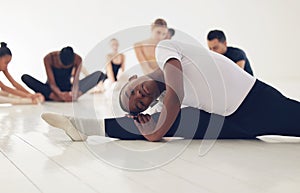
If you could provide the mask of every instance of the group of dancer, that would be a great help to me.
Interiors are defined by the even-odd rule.
[[[107,55],[106,68],[106,73],[99,71],[89,74],[82,64],[82,57],[75,53],[72,47],[66,47],[58,51],[54,51],[48,54],[44,58],[44,63],[47,79],[46,83],[42,83],[42,82],[29,75],[25,74],[21,77],[22,82],[37,94],[33,94],[27,90],[12,77],[8,69],[8,65],[12,58],[12,53],[5,42],[1,43],[0,54],[0,71],[2,71],[13,87],[13,88],[7,86],[2,82],[0,80],[0,86],[1,90],[0,95],[0,103],[23,104],[37,104],[42,103],[45,101],[52,101],[67,102],[76,101],[81,96],[99,83],[108,82],[108,85],[117,81],[121,73],[125,71],[125,55],[119,52],[119,43],[117,39],[113,38],[110,41],[112,52]],[[152,36],[146,41],[151,41],[157,43],[163,39],[170,39],[175,34],[175,30],[171,28],[169,29],[158,37],[157,33],[159,30],[162,19],[157,19],[152,26]],[[152,60],[155,60],[154,50],[151,50],[149,56],[147,50],[144,47],[139,45],[135,48],[137,56],[139,60],[147,61],[150,56]],[[85,78],[78,80],[81,72],[85,75]],[[147,66],[143,65],[143,69],[147,68]],[[145,40],[141,45],[146,42]]]
[[[110,137],[122,139],[145,139],[149,141],[158,141],[165,137],[180,137],[192,139],[254,139],[261,135],[277,135],[300,136],[300,103],[283,95],[276,89],[254,77],[252,69],[244,51],[240,49],[227,46],[226,37],[222,31],[216,29],[208,33],[207,40],[209,49],[199,46],[172,40],[165,40],[168,33],[167,23],[162,19],[157,19],[152,26],[152,37],[148,39],[135,44],[135,53],[145,75],[139,77],[135,75],[131,77],[121,90],[119,94],[119,105],[127,113],[125,117],[104,119],[104,128],[97,124],[97,120],[83,119],[51,113],[45,113],[41,116],[46,122],[55,127],[62,129],[75,141],[85,141],[89,135],[104,135]],[[66,101],[75,100],[84,93],[106,77],[114,74],[114,64],[124,60],[124,56],[120,56],[111,62],[107,75],[99,71],[92,74],[79,81],[79,77],[81,58],[68,47],[60,51],[48,54],[44,59],[48,80],[45,85],[28,75],[23,75],[22,80],[38,94],[31,95],[22,87],[15,84],[17,89],[22,91],[23,96],[29,97],[33,100],[42,100],[42,95],[48,100],[57,100]],[[163,94],[161,111],[151,115],[142,113],[155,101]],[[66,74],[72,74],[70,67],[75,68],[74,84],[66,83],[70,78]],[[5,59],[6,67],[11,59],[11,55]],[[56,79],[63,79],[66,84],[59,84]],[[1,70],[7,71],[5,65],[1,65]]]
[[[46,83],[43,83],[31,76],[26,74],[22,75],[21,79],[25,84],[27,86],[37,94],[32,94],[17,82],[9,73],[8,66],[12,58],[11,50],[7,47],[6,43],[1,43],[0,54],[0,71],[2,71],[14,88],[9,87],[0,82],[1,94],[0,103],[25,104],[37,104],[42,103],[46,100],[47,101],[72,102],[77,100],[82,95],[92,88],[96,86],[100,81],[109,80],[113,82],[117,80],[117,75],[119,71],[124,71],[124,55],[116,53],[118,48],[114,45],[118,43],[116,39],[112,39],[111,42],[113,53],[108,55],[107,73],[105,75],[103,72],[99,71],[89,74],[87,70],[82,65],[82,58],[74,52],[72,47],[65,47],[59,51],[55,51],[48,54],[44,57],[44,64],[47,77]],[[79,80],[79,78],[81,71],[85,76],[83,79]]]

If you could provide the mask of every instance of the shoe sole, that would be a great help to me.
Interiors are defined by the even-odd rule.
[[[57,128],[64,130],[67,135],[73,140],[71,141],[85,141],[87,138],[87,136],[78,131],[67,117],[62,115],[51,113],[43,113],[41,116],[43,120],[49,124],[50,125]],[[71,133],[73,134],[70,134]]]

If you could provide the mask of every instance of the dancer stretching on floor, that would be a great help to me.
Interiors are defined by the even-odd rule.
[[[5,85],[4,83],[0,81],[0,103],[21,104],[36,104],[43,103],[45,99],[44,99],[43,95],[39,93],[33,94],[28,91],[16,81],[15,80],[10,73],[8,69],[8,65],[10,62],[12,58],[12,54],[10,49],[8,48],[6,43],[2,42],[1,41],[0,54],[0,72],[3,72],[4,75],[11,84],[13,88],[10,87]]]
[[[75,101],[83,94],[95,86],[96,86],[99,81],[104,78],[103,73],[98,71],[91,74],[87,76],[83,79],[79,81],[80,70],[81,72],[82,61],[81,57],[73,51],[72,47],[65,47],[60,51],[56,51],[52,52],[45,56],[44,61],[45,68],[47,76],[47,81],[45,84],[26,74],[22,76],[22,81],[30,88],[36,92],[39,92],[43,94],[47,101],[51,101],[68,102]],[[72,77],[72,71],[74,71],[74,77]]]
[[[80,124],[75,124],[75,118],[49,113],[42,114],[42,118],[51,125],[65,130],[68,135],[74,140],[85,140],[87,136],[96,134],[123,139],[146,139],[150,141],[158,141],[165,137],[171,136],[197,139],[210,139],[214,138],[225,139],[254,139],[260,135],[277,135],[300,136],[300,103],[284,96],[277,90],[252,76],[247,73],[226,57],[208,50],[200,46],[191,45],[175,41],[165,40],[156,47],[156,59],[160,68],[154,72],[145,76],[131,78],[120,91],[120,104],[123,110],[131,114],[131,116],[113,119],[105,119],[105,131],[92,120],[82,120]],[[149,106],[164,90],[166,91],[162,111],[152,115],[142,114]],[[181,109],[182,104],[190,107]]]

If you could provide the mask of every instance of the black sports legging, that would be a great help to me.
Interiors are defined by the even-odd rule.
[[[181,109],[181,110],[175,122],[165,136],[166,137],[183,137],[187,139],[213,139],[217,138],[222,139],[255,139],[255,136],[272,134],[277,135],[300,136],[300,102],[287,98],[274,88],[258,80],[257,81],[249,93],[238,109],[232,115],[224,117],[216,114],[211,114],[201,110],[189,107]],[[145,139],[139,132],[132,119],[125,117],[114,119],[105,119],[105,128],[106,136],[128,140]],[[156,113],[151,116],[157,121],[160,113]]]
[[[43,95],[44,95],[45,99],[49,101],[52,99],[48,98],[52,91],[49,84],[47,83],[43,83],[41,82],[29,75],[26,74],[21,77],[21,78],[24,83],[30,88],[34,91]],[[105,75],[100,71],[97,71],[91,74],[79,81],[79,89],[82,93],[86,93],[89,90],[95,86],[103,79]],[[69,83],[64,83],[66,84],[58,84],[58,87],[59,87],[61,91],[71,91],[72,87],[73,86]],[[68,85],[66,86],[59,86],[60,85]]]

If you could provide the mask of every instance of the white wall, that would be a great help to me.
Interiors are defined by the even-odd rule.
[[[6,41],[13,52],[13,60],[9,66],[12,74],[19,78],[24,73],[28,73],[46,81],[42,60],[44,55],[53,50],[58,50],[67,45],[73,46],[76,52],[85,57],[95,45],[113,33],[131,27],[150,24],[158,17],[165,18],[170,26],[186,32],[206,46],[206,35],[209,30],[216,28],[225,30],[229,44],[238,46],[244,49],[249,57],[255,73],[258,77],[269,82],[290,79],[300,81],[299,47],[300,41],[300,28],[299,24],[300,12],[300,4],[298,0],[191,0],[153,0],[149,1],[135,0],[111,0],[107,1],[95,0],[76,1],[72,0],[29,0],[25,1],[19,0],[1,0],[0,7],[1,21],[0,34],[0,41]]]

